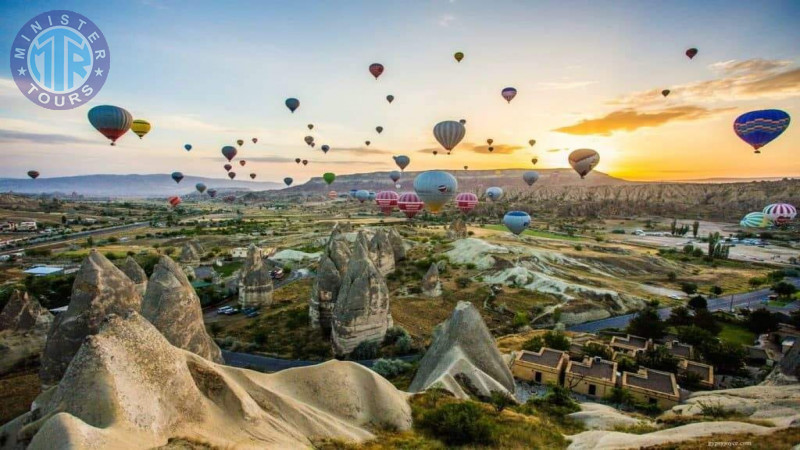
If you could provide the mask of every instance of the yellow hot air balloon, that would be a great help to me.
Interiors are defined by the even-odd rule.
[[[145,120],[137,119],[132,122],[131,126],[131,130],[137,135],[141,138],[145,135],[151,130],[151,126],[149,122]]]

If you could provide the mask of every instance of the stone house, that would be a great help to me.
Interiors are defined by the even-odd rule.
[[[566,368],[564,385],[573,392],[600,399],[606,397],[617,384],[617,363],[605,360],[599,357],[587,358],[582,362],[570,361]]]
[[[511,369],[512,373],[516,378],[531,382],[542,384],[550,384],[561,385],[564,372],[569,361],[569,355],[565,352],[543,347],[537,352],[533,352],[525,350],[520,351],[512,363]]]
[[[668,409],[678,404],[680,400],[680,396],[677,383],[674,374],[645,368],[641,368],[637,373],[623,372],[621,379],[621,387],[629,391],[638,402],[646,404],[656,405],[661,409]]]

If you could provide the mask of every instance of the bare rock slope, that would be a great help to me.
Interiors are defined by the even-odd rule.
[[[53,318],[52,314],[39,303],[36,299],[29,296],[27,292],[14,291],[7,303],[0,313],[0,332],[5,331],[22,332],[31,330],[35,328],[47,330],[51,323]]]

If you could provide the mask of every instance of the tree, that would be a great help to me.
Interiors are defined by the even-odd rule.
[[[692,295],[696,293],[698,288],[696,283],[690,282],[684,282],[682,283],[681,284],[681,290],[688,295]]]
[[[672,282],[676,281],[677,277],[677,275],[674,271],[670,271],[669,273],[668,271],[667,277],[668,281]]]
[[[698,346],[704,343],[713,341],[716,339],[714,335],[708,331],[691,324],[690,326],[680,326],[676,327],[676,333],[680,342],[695,346]]]
[[[544,336],[544,343],[546,347],[551,348],[557,350],[568,351],[570,346],[570,342],[563,332],[559,331],[547,331]]]
[[[693,237],[695,237],[696,238],[698,236],[699,226],[700,225],[698,221],[694,221],[692,225],[692,229]]]
[[[710,288],[710,293],[716,297],[720,296],[724,291],[723,288],[717,285],[715,285]]]
[[[666,347],[658,346],[646,350],[637,354],[636,362],[640,365],[651,369],[675,373],[677,369],[678,361],[669,351]]]
[[[529,339],[523,343],[522,348],[529,351],[533,352],[537,352],[544,346],[544,342],[541,336],[537,335]]]
[[[672,309],[669,317],[666,322],[670,325],[675,326],[687,326],[692,324],[693,319],[690,313],[689,309],[683,306],[679,306]]]
[[[792,296],[797,290],[797,288],[793,284],[782,281],[775,284],[771,287],[771,290],[780,297],[784,298],[788,298]]]
[[[766,279],[758,277],[753,277],[748,280],[748,284],[749,284],[751,288],[755,289],[762,285],[766,283]]]
[[[530,318],[527,312],[523,311],[519,311],[515,313],[513,321],[513,326],[516,328],[521,328],[525,326],[529,325]]]
[[[61,216],[61,221],[62,225],[66,225],[67,223],[67,217],[64,215]]]
[[[764,308],[760,308],[750,313],[747,318],[745,325],[748,329],[757,335],[764,334],[778,329],[779,322],[776,314],[774,314]]]
[[[670,226],[671,235],[675,235],[677,230],[677,220],[675,219],[673,219]]]
[[[94,247],[95,243],[93,238],[94,237],[90,236],[87,239],[87,246],[90,247]]]
[[[585,356],[594,357],[600,357],[606,360],[611,360],[613,354],[611,350],[608,346],[595,342],[589,342],[583,346],[582,351]]]
[[[491,391],[489,402],[495,409],[497,413],[501,412],[508,406],[515,404],[515,401],[506,393],[500,391]]]
[[[702,329],[706,330],[714,335],[721,333],[722,328],[716,320],[712,313],[707,309],[699,309],[695,311],[693,320],[693,324],[698,327]]]
[[[614,386],[607,396],[606,400],[611,403],[617,405],[618,408],[625,406],[632,406],[635,404],[635,400],[633,396],[628,389],[623,388]]]
[[[707,309],[707,301],[702,295],[698,295],[693,297],[687,302],[687,306],[692,309],[696,311],[702,309]]]
[[[746,351],[741,344],[728,342],[721,342],[715,340],[703,344],[699,346],[699,351],[707,363],[715,367],[715,370],[721,373],[734,374],[741,370],[744,365]]]
[[[647,338],[660,339],[665,334],[666,324],[660,318],[658,311],[658,301],[651,301],[631,319],[626,329],[628,333]]]

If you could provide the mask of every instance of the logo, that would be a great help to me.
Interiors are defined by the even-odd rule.
[[[20,91],[31,101],[45,108],[56,110],[69,110],[85,104],[97,94],[105,82],[110,68],[110,53],[107,41],[98,27],[90,20],[81,14],[64,10],[54,10],[36,16],[23,26],[17,34],[12,45],[10,59],[11,73]]]

